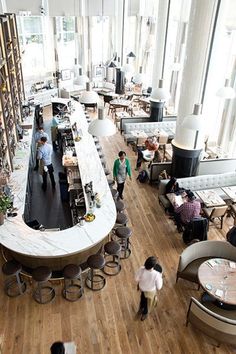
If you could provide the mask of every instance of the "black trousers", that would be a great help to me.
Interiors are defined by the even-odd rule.
[[[117,183],[117,190],[119,194],[119,197],[122,198],[123,198],[123,194],[124,186],[125,182],[121,183]]]
[[[141,292],[140,305],[139,309],[141,310],[142,314],[146,315],[148,312],[148,299],[145,297],[144,292]]]
[[[42,187],[45,191],[47,188],[47,175],[49,172],[49,175],[51,182],[53,188],[55,188],[55,181],[53,171],[54,173],[53,165],[51,164],[49,165],[47,165],[48,171],[48,172],[43,171],[43,183]]]
[[[137,150],[137,155],[136,168],[140,168],[143,161],[144,161],[142,151],[144,150],[140,148]]]

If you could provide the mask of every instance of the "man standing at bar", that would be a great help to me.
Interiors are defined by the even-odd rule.
[[[46,191],[47,187],[47,174],[49,173],[50,178],[51,180],[52,188],[55,189],[55,181],[53,171],[54,173],[54,171],[51,159],[52,151],[52,145],[48,143],[47,142],[47,138],[43,136],[40,140],[41,145],[38,150],[38,159],[41,161],[42,169],[43,182],[42,187],[43,191]]]
[[[36,150],[36,163],[34,169],[34,171],[38,171],[39,165],[38,154],[38,150],[40,146],[41,142],[40,141],[41,137],[46,137],[48,141],[49,139],[48,134],[45,132],[44,131],[43,127],[39,127],[36,133],[35,134]]]

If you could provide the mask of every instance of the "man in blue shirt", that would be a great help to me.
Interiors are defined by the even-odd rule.
[[[47,144],[47,139],[46,137],[42,137],[40,140],[40,143],[41,145],[38,150],[38,159],[41,160],[43,167],[43,181],[42,188],[45,192],[47,188],[47,174],[48,172],[51,180],[52,188],[55,189],[55,181],[53,171],[54,173],[54,171],[51,159],[52,151],[52,145],[48,143]]]
[[[40,140],[42,136],[43,137],[46,137],[48,142],[49,138],[48,135],[45,131],[44,133],[43,127],[39,127],[35,134],[34,139],[35,137],[36,149],[36,163],[34,169],[34,171],[38,171],[39,165],[39,161],[37,156],[38,154],[38,150],[41,144]]]

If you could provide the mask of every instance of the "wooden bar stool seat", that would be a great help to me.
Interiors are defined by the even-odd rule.
[[[94,291],[96,291],[100,290],[105,286],[106,282],[106,281],[105,277],[101,274],[98,272],[104,267],[105,263],[105,259],[103,255],[99,254],[95,254],[88,257],[87,262],[89,269],[86,280],[85,281],[87,287]]]
[[[130,243],[129,238],[130,238],[132,234],[132,230],[128,227],[122,226],[123,227],[118,227],[115,231],[115,232],[112,236],[112,240],[118,242],[121,246],[121,254],[120,258],[123,259],[125,259],[129,257],[131,253]]]
[[[116,208],[118,214],[119,213],[123,212],[126,208],[124,202],[120,200],[116,201],[115,200],[115,204]]]
[[[52,271],[46,266],[39,266],[33,270],[32,275],[33,280],[36,282],[36,287],[33,293],[33,297],[35,301],[41,304],[49,303],[50,302],[54,299],[55,295],[55,289],[48,282],[52,275]]]
[[[68,264],[70,265],[65,266],[63,270],[64,283],[64,287],[62,291],[62,294],[65,299],[69,301],[76,301],[82,296],[84,291],[83,287],[82,276],[82,272],[81,268],[77,265],[73,264]]]
[[[103,271],[105,274],[113,276],[119,273],[121,269],[120,260],[121,245],[117,242],[113,241],[108,241],[104,246],[104,250],[105,264],[103,270]]]
[[[22,267],[21,264],[16,261],[12,260],[10,260],[3,264],[2,269],[3,274],[8,277],[7,278],[4,283],[4,290],[6,294],[10,297],[15,297],[23,294],[26,290],[26,284],[22,279],[20,273],[22,271]]]

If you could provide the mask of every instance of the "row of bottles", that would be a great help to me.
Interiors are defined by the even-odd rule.
[[[19,139],[16,126],[21,124],[22,118],[22,108],[21,103],[24,99],[24,93],[22,72],[20,51],[16,23],[16,16],[13,14],[0,15],[0,151],[0,177],[3,175],[9,175],[12,170],[13,172],[13,158],[15,154],[16,144]]]

